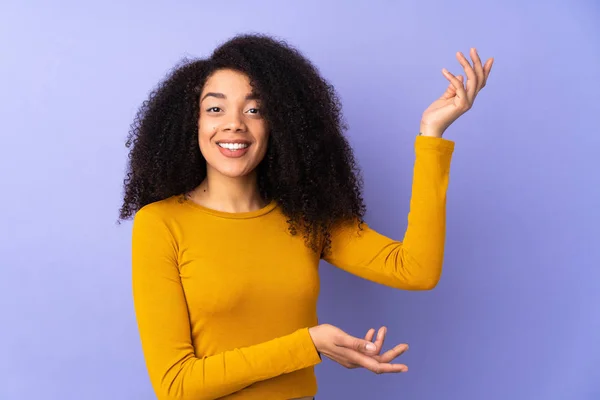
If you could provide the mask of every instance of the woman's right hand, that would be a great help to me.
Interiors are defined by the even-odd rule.
[[[401,344],[396,346],[392,349],[380,355],[383,344],[386,331],[385,327],[380,328],[375,343],[372,342],[374,331],[373,329],[369,330],[364,339],[354,337],[350,335],[338,328],[329,324],[324,324],[309,328],[309,332],[317,350],[322,355],[324,355],[345,367],[350,369],[362,367],[367,369],[377,374],[406,372],[409,368],[403,364],[393,364],[390,362],[405,352],[408,348],[408,344]]]

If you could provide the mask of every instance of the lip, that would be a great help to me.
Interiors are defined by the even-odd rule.
[[[219,140],[215,142],[218,145],[220,143],[241,144],[245,144],[250,145],[251,143],[250,141],[241,139],[233,139],[231,140]]]
[[[242,157],[247,153],[251,146],[251,142],[245,140],[241,140],[235,139],[237,140],[220,140],[216,142],[217,147],[221,154],[228,158],[238,158]],[[248,145],[247,147],[233,150],[227,149],[222,147],[218,145],[220,143],[228,143],[235,144],[239,143]]]

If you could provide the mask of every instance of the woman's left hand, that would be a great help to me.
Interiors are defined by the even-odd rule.
[[[441,73],[451,82],[442,96],[431,104],[424,112],[422,116],[420,131],[422,135],[427,136],[441,137],[447,128],[457,119],[471,108],[478,93],[485,86],[493,64],[493,58],[489,58],[483,66],[476,49],[471,48],[470,53],[473,62],[473,66],[461,52],[457,52],[457,58],[459,62],[463,67],[467,78],[466,87],[463,84],[463,75],[455,76],[444,68]]]

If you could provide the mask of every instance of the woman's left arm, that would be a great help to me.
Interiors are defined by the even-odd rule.
[[[384,285],[407,290],[427,290],[435,287],[441,275],[443,260],[445,236],[446,196],[449,179],[450,164],[455,142],[444,139],[422,136],[418,136],[415,142],[416,160],[415,160],[408,226],[403,241],[396,241],[377,232],[364,223],[360,230],[356,221],[344,223],[331,231],[331,248],[323,255],[326,261],[353,274]]]
[[[493,62],[492,57],[482,64],[476,50],[472,48],[470,52],[473,66],[460,51],[456,55],[459,62],[463,67],[467,78],[465,85],[461,74],[457,77],[445,69],[441,72],[450,81],[446,91],[426,109],[422,116],[420,133],[415,142],[416,158],[415,162],[408,225],[403,241],[397,241],[380,234],[364,223],[360,231],[356,221],[347,222],[333,229],[331,233],[331,246],[324,256],[326,261],[351,273],[384,285],[407,290],[428,290],[434,288],[441,277],[444,253],[446,220],[446,195],[448,186],[451,157],[454,149],[454,142],[442,138],[443,133],[457,119],[471,108],[478,93],[486,84]]]

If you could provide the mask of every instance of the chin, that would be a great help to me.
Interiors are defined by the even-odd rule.
[[[225,177],[234,179],[237,178],[245,178],[251,176],[255,172],[255,168],[249,165],[221,165],[209,163],[209,167],[215,175],[220,175]]]
[[[246,178],[252,176],[255,172],[257,166],[262,155],[258,154],[248,153],[241,157],[237,158],[228,158],[219,153],[215,154],[211,153],[209,157],[205,157],[208,169],[212,171],[212,175],[221,176],[233,179],[240,178]]]
[[[254,171],[255,170],[247,171],[226,170],[224,170],[216,169],[216,172],[223,176],[234,179],[237,178],[245,178],[252,175]]]

